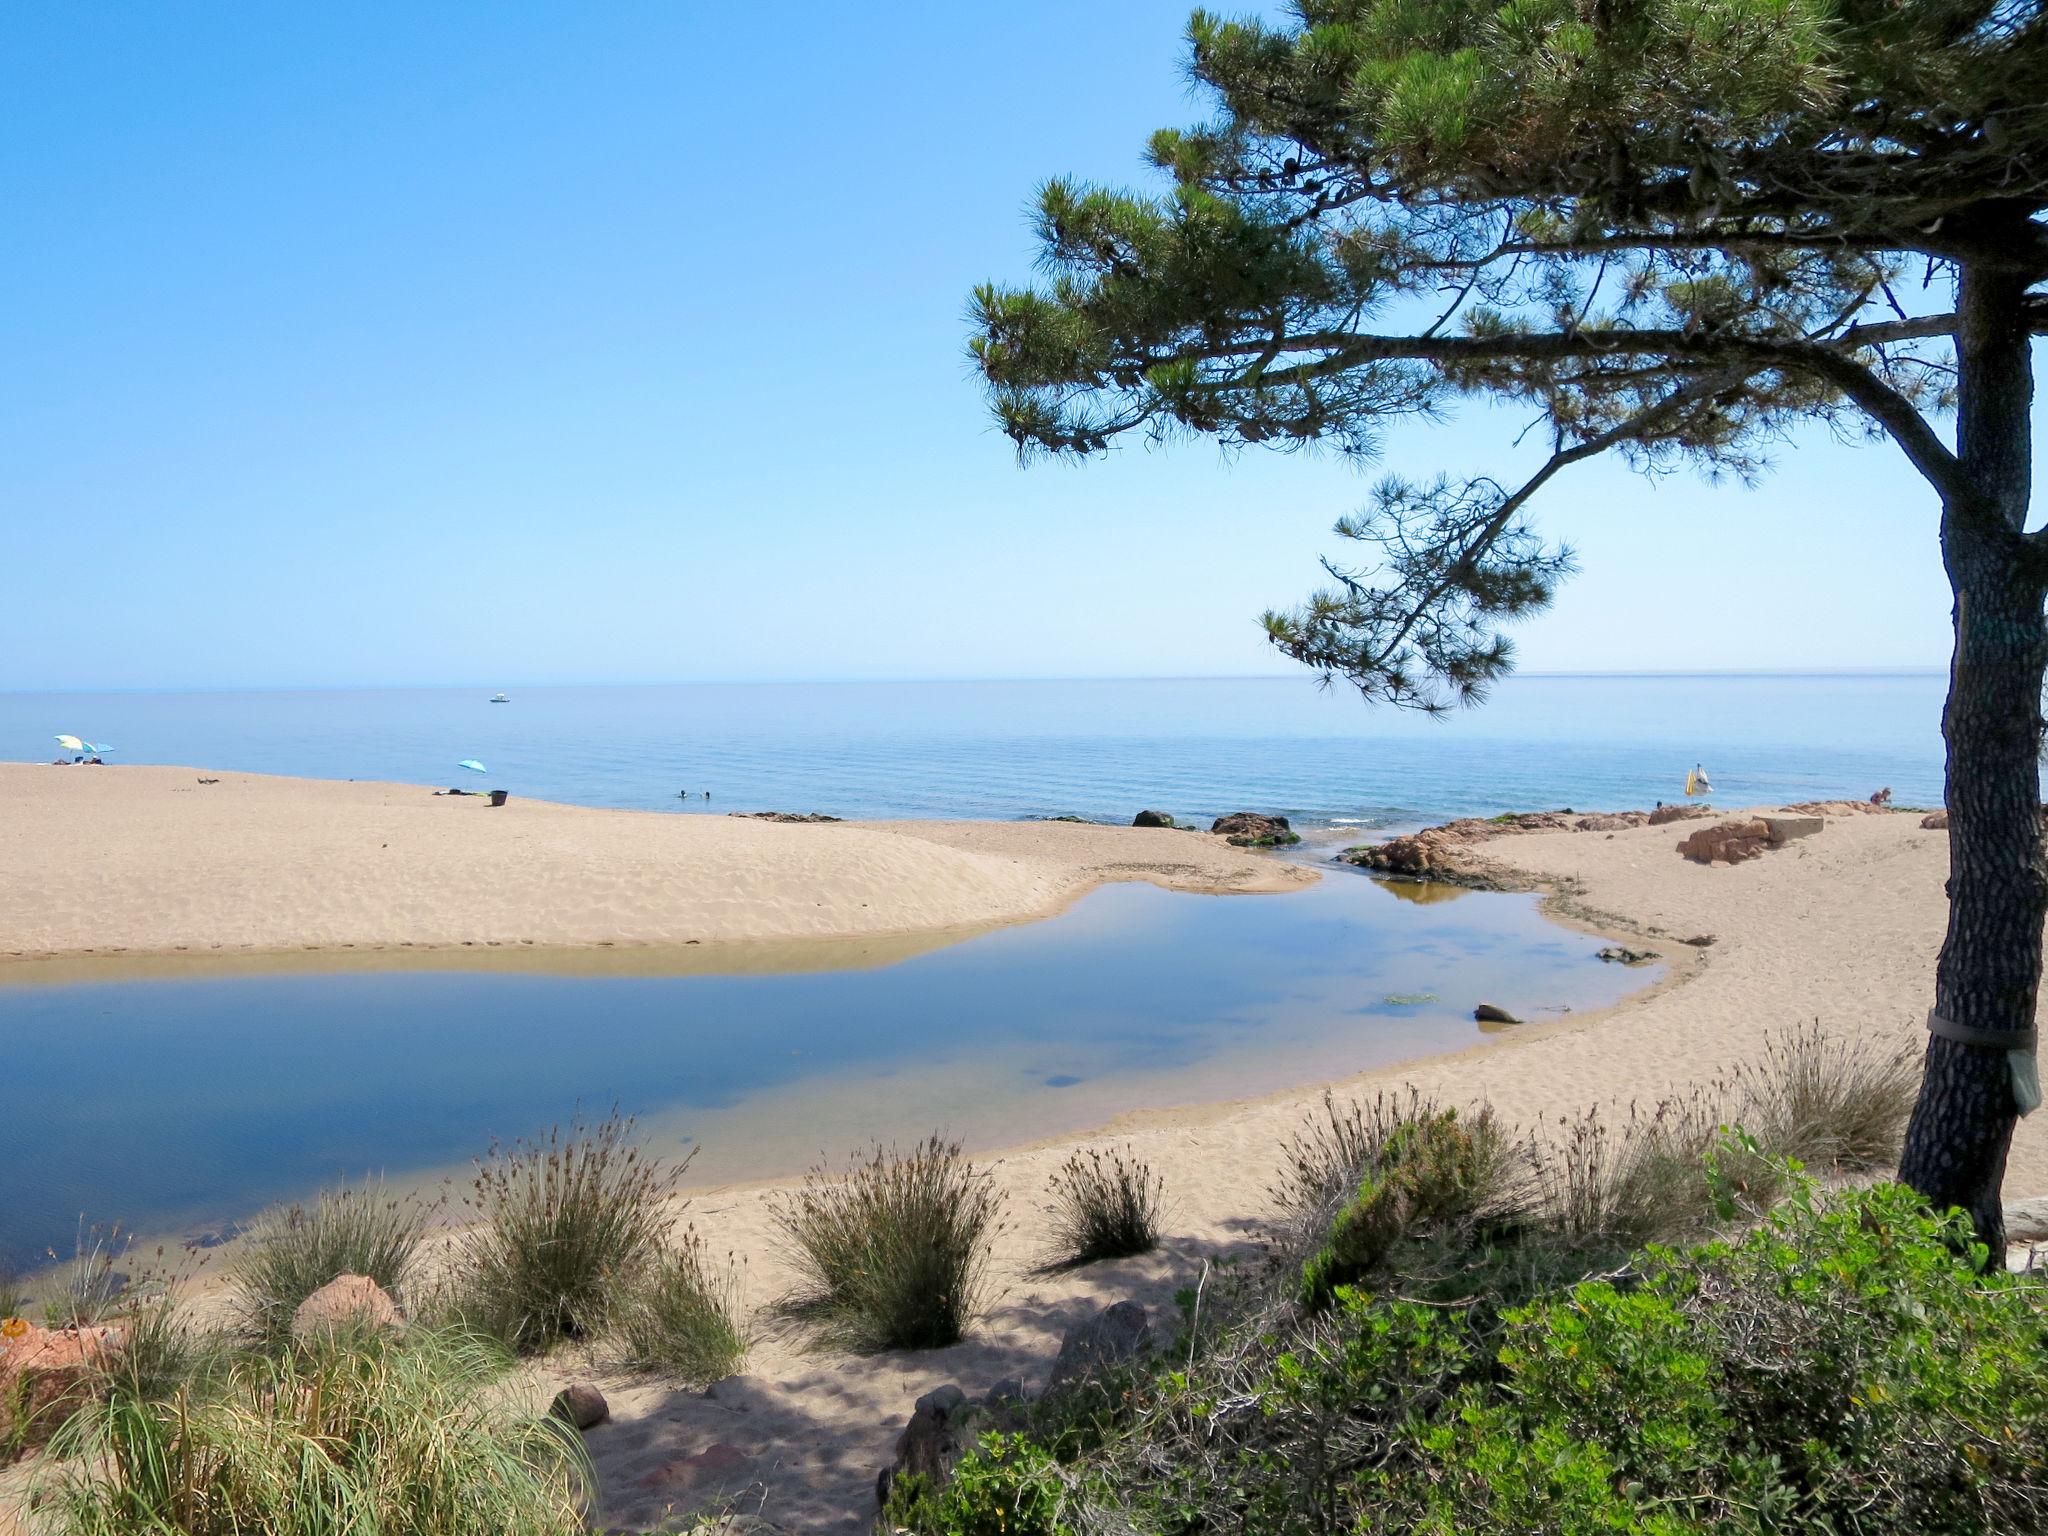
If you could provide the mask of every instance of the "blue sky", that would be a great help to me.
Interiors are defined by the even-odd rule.
[[[1028,195],[1051,173],[1134,181],[1147,132],[1201,115],[1180,69],[1184,3],[722,7],[698,3],[13,6],[0,24],[0,518],[0,689],[939,676],[1192,675],[1281,671],[1254,619],[1313,587],[1331,520],[1362,502],[1370,477],[1330,459],[1134,446],[1090,465],[1020,468],[989,424],[964,356],[964,296],[977,279],[1029,277]],[[1947,611],[1930,495],[1892,450],[1794,443],[1760,492],[1581,470],[1546,494],[1540,521],[1578,546],[1585,570],[1519,639],[1529,669],[1918,666],[1945,659]],[[1519,420],[1481,411],[1391,434],[1384,466],[1422,473],[1499,467]]]

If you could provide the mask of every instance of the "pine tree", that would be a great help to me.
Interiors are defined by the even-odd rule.
[[[1566,468],[1608,452],[1651,474],[1687,464],[1754,477],[1767,445],[1804,421],[1891,442],[1935,492],[1956,637],[1945,729],[1952,865],[1949,925],[1937,968],[1934,1009],[1992,1045],[1932,1036],[1901,1175],[1933,1203],[1965,1207],[1988,1242],[2001,1239],[1999,1191],[2016,1111],[2005,1049],[2033,1031],[2048,894],[2038,788],[2048,532],[2029,530],[2031,339],[2048,330],[2048,3],[2019,0],[1296,0],[1288,23],[1231,22],[1197,11],[1189,26],[1192,74],[1218,107],[1208,124],[1153,136],[1149,159],[1172,183],[1154,196],[1053,181],[1037,197],[1046,283],[976,290],[974,351],[1000,423],[1025,455],[1095,455],[1123,435],[1205,435],[1229,445],[1324,446],[1370,458],[1388,420],[1431,414],[1463,394],[1530,409],[1551,452],[1528,478],[1389,478],[1336,532],[1363,549],[1358,563],[1326,562],[1330,587],[1264,623],[1279,650],[1373,700],[1434,711],[1477,700],[1513,663],[1503,624],[1548,605],[1571,559],[1526,520],[1532,497]]]

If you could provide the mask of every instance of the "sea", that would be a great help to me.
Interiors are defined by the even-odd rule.
[[[1942,803],[1941,672],[1516,676],[1482,706],[1435,717],[1366,706],[1349,690],[1319,688],[1309,676],[1211,679],[342,689],[277,692],[0,693],[0,759],[49,760],[62,733],[108,746],[107,759],[324,778],[463,785],[580,804],[692,814],[779,809],[860,818],[1022,818],[1068,815],[1125,823],[1142,808],[1197,820],[1245,808],[1287,815],[1313,828],[1371,828],[1512,810],[1645,808],[1682,797],[1688,770],[1703,765],[1721,805],[1867,796],[1888,786],[1901,804]]]

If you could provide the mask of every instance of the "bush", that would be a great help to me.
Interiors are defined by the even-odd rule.
[[[1910,1191],[1889,1185],[1824,1195],[1811,1179],[1788,1175],[1788,1196],[1739,1237],[1678,1250],[1650,1247],[1616,1276],[1553,1286],[1521,1307],[1430,1304],[1337,1286],[1325,1310],[1276,1326],[1271,1313],[1238,1318],[1225,1342],[1134,1381],[1107,1436],[1053,1467],[1059,1447],[990,1441],[960,1465],[954,1487],[1057,1494],[1051,1530],[1167,1530],[1265,1536],[1355,1529],[1494,1534],[1597,1531],[1662,1536],[1900,1536],[1933,1530],[1963,1536],[2039,1528],[2048,1505],[2048,1299],[2032,1279],[1989,1270],[1962,1214],[1931,1216]],[[925,1536],[991,1531],[968,1498],[918,1491],[901,1524]],[[1726,1199],[1726,1174],[1701,1170],[1707,1189]]]
[[[1070,1266],[1149,1252],[1158,1245],[1163,1181],[1146,1163],[1120,1152],[1091,1149],[1071,1156],[1051,1178],[1052,1264]]]
[[[961,1463],[944,1488],[935,1490],[922,1476],[911,1474],[893,1480],[880,1527],[892,1531],[942,1532],[947,1536],[1065,1536],[1069,1528],[1061,1522],[1063,1491],[1056,1462],[1047,1452],[1022,1435],[991,1434],[982,1441],[975,1456]]]
[[[413,1203],[387,1196],[379,1186],[357,1189],[345,1188],[321,1193],[309,1208],[298,1204],[271,1210],[255,1219],[228,1269],[248,1323],[260,1338],[274,1341],[287,1337],[295,1311],[305,1299],[343,1274],[365,1275],[395,1297],[402,1297],[408,1275],[422,1243],[426,1217]]]
[[[612,1325],[629,1368],[673,1371],[695,1384],[706,1385],[738,1371],[749,1347],[738,1311],[736,1274],[730,1255],[721,1268],[712,1261],[701,1236],[692,1228],[685,1231],[680,1246],[662,1256],[616,1304]]]
[[[1855,1171],[1894,1166],[1919,1087],[1919,1059],[1911,1049],[1885,1049],[1867,1041],[1835,1041],[1817,1022],[1771,1037],[1758,1061],[1738,1067],[1732,1078],[1741,1123],[1772,1156],[1793,1158],[1813,1168]]]
[[[1462,1123],[1455,1109],[1438,1109],[1419,1099],[1396,1111],[1382,1107],[1372,1122],[1373,1135],[1362,1149],[1356,1187],[1333,1215],[1323,1241],[1302,1266],[1298,1298],[1307,1307],[1326,1305],[1338,1286],[1356,1284],[1383,1267],[1396,1243],[1438,1234],[1505,1205],[1510,1152],[1487,1110]]]
[[[145,1403],[169,1402],[183,1393],[203,1395],[226,1368],[231,1357],[229,1341],[193,1320],[173,1293],[167,1293],[120,1318],[121,1346],[99,1366],[103,1389]]]
[[[53,1471],[43,1492],[68,1536],[331,1536],[338,1532],[404,1532],[411,1536],[568,1536],[582,1531],[588,1468],[575,1436],[553,1421],[510,1415],[488,1389],[504,1358],[483,1340],[414,1329],[403,1340],[367,1335],[269,1355],[242,1355],[215,1392],[154,1402],[119,1393],[73,1417],[52,1444]]]
[[[129,1247],[118,1228],[86,1227],[81,1221],[72,1258],[65,1267],[59,1289],[44,1305],[46,1325],[52,1328],[89,1327],[105,1323],[118,1309],[129,1278],[114,1267]]]
[[[477,1165],[472,1202],[480,1219],[463,1238],[454,1306],[458,1315],[524,1353],[544,1349],[562,1340],[590,1337],[607,1325],[615,1302],[657,1258],[674,1225],[667,1198],[690,1158],[672,1167],[630,1145],[634,1121],[614,1113],[593,1127],[578,1120],[552,1129],[544,1141],[494,1149]]]
[[[936,1135],[905,1153],[877,1145],[869,1158],[841,1177],[822,1167],[812,1170],[802,1187],[778,1206],[774,1215],[802,1281],[783,1303],[784,1310],[848,1346],[867,1349],[944,1347],[957,1341],[980,1306],[991,1240],[999,1227],[1000,1197],[986,1176],[963,1158],[960,1145]]]

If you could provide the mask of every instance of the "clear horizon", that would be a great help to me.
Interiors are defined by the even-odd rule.
[[[1334,519],[1359,507],[1381,473],[1512,472],[1530,456],[1520,415],[1475,407],[1444,425],[1398,424],[1366,472],[1324,456],[1134,446],[1087,465],[1019,468],[990,421],[965,359],[965,298],[975,281],[1027,279],[1036,255],[1024,208],[1035,185],[1055,173],[1156,188],[1140,160],[1148,133],[1205,116],[1181,72],[1185,0],[1061,1],[923,27],[828,11],[766,45],[746,14],[639,3],[349,15],[226,3],[196,11],[139,11],[88,2],[0,20],[0,73],[15,125],[0,181],[9,216],[0,489],[10,524],[10,594],[0,613],[0,687],[44,691],[409,686],[468,676],[502,687],[691,675],[743,683],[814,675],[1028,677],[1280,675],[1256,619],[1317,587]],[[1950,614],[1931,494],[1889,446],[1841,444],[1817,427],[1790,440],[1757,488],[1638,478],[1607,462],[1564,475],[1533,508],[1539,527],[1581,554],[1553,612],[1511,632],[1530,672],[1797,670],[1942,666]]]

